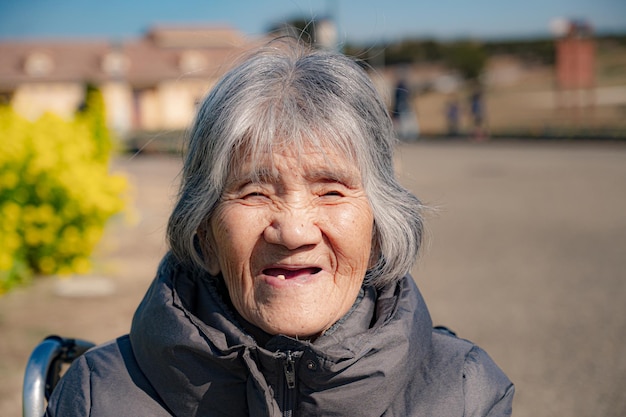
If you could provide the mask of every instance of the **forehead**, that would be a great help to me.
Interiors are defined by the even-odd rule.
[[[287,172],[301,175],[306,177],[332,179],[360,183],[361,174],[354,157],[329,146],[318,146],[309,143],[302,146],[293,145],[280,146],[263,149],[239,151],[233,159],[229,175],[231,180],[239,180],[243,178],[251,180],[270,179],[277,179]]]

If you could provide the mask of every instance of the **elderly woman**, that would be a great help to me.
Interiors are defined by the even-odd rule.
[[[190,135],[179,198],[168,224],[169,253],[163,259],[156,278],[134,316],[130,334],[88,352],[75,362],[55,390],[47,411],[48,416],[376,416],[510,416],[514,386],[482,349],[445,331],[433,329],[427,308],[409,272],[417,256],[422,236],[422,204],[395,179],[392,158],[394,143],[392,124],[384,104],[363,69],[341,54],[308,50],[288,42],[274,42],[252,55],[225,75],[203,102]]]

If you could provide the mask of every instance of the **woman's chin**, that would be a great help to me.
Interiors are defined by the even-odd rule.
[[[330,327],[346,313],[354,303],[360,286],[356,285],[349,285],[345,288],[337,287],[334,275],[324,272],[313,274],[304,274],[289,278],[269,275],[260,275],[256,277],[253,296],[248,299],[250,304],[241,309],[250,313],[249,321],[266,332],[274,335],[281,334],[300,339],[309,339],[317,337]],[[341,282],[347,284],[349,280],[341,280]]]
[[[308,308],[298,309],[294,303],[294,309],[286,312],[282,307],[277,311],[273,311],[271,306],[265,306],[260,316],[253,318],[253,324],[272,335],[284,335],[303,340],[315,338],[321,334],[334,323],[334,318],[329,315],[327,310],[319,310]]]

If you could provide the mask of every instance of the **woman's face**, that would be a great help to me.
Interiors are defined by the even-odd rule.
[[[285,334],[293,337],[310,338],[318,336],[331,326],[349,310],[356,299],[368,267],[372,245],[373,215],[356,166],[331,152],[302,152],[298,156],[289,148],[254,163],[244,161],[230,173],[222,198],[211,220],[205,244],[205,251],[208,255],[209,271],[213,274],[222,273],[233,305],[246,320],[271,334]]]

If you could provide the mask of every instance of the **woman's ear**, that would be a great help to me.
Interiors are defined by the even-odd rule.
[[[217,250],[209,222],[205,221],[197,230],[197,235],[202,253],[205,267],[211,275],[216,276],[221,272]]]

